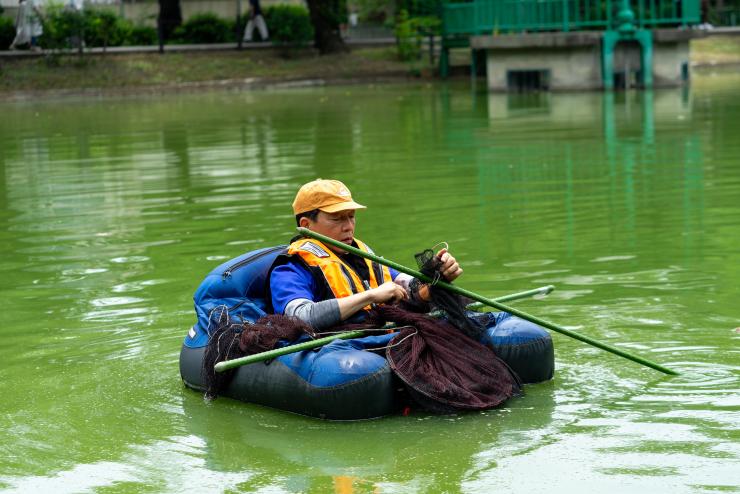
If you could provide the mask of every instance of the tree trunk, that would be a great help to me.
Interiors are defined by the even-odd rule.
[[[158,0],[159,5],[158,28],[161,37],[161,41],[165,41],[171,38],[173,32],[182,22],[182,17],[180,5],[180,0]]]
[[[307,0],[311,22],[314,28],[315,34],[315,46],[321,54],[335,53],[349,51],[341,36],[340,28],[340,24],[343,23],[346,16],[346,0]]]

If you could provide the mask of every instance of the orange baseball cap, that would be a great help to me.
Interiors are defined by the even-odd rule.
[[[296,215],[317,209],[328,213],[332,213],[345,210],[364,209],[367,207],[353,201],[350,191],[343,183],[337,180],[329,180],[317,179],[302,186],[297,193],[292,205],[295,216]]]

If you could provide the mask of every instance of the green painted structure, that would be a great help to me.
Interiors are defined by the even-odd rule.
[[[613,63],[615,47],[622,41],[633,41],[640,44],[642,67],[651,67],[653,54],[652,28],[687,28],[700,22],[700,0],[472,0],[470,1],[444,3],[442,9],[442,52],[440,58],[440,72],[444,78],[449,72],[449,49],[470,46],[470,37],[478,35],[500,35],[517,33],[548,32],[603,31],[602,48],[602,72],[604,89],[613,89]],[[641,70],[641,82],[644,87],[652,87],[652,74],[650,70]],[[473,67],[475,67],[475,53],[473,53]]]

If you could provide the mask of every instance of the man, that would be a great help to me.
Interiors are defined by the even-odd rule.
[[[322,329],[349,320],[374,304],[391,303],[409,299],[409,285],[413,278],[345,251],[337,247],[326,245],[316,240],[299,237],[290,244],[286,256],[279,258],[270,274],[269,281],[272,305],[275,313],[298,317],[316,329]],[[317,179],[302,186],[292,203],[297,225],[368,252],[372,252],[364,243],[354,237],[356,210],[366,207],[354,201],[348,188],[341,181]],[[447,281],[452,281],[461,275],[462,270],[456,260],[443,248],[437,255],[441,262],[441,272]]]

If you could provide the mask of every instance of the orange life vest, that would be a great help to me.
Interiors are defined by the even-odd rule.
[[[368,288],[358,274],[345,262],[324,244],[317,240],[304,238],[291,243],[287,250],[287,255],[297,255],[310,267],[319,268],[328,286],[336,298],[341,298],[365,291]],[[369,273],[369,280],[365,280],[370,288],[375,288],[385,282],[392,280],[389,268],[378,264],[367,259],[363,259],[367,265]],[[356,238],[357,247],[365,252],[372,253],[372,249]]]

